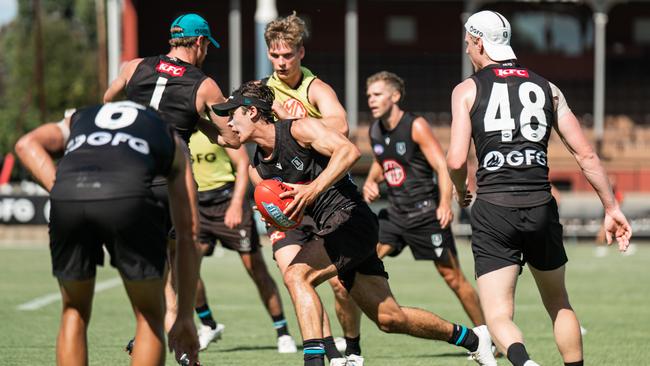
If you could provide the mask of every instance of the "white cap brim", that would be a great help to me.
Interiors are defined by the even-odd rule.
[[[515,54],[510,45],[499,45],[490,43],[483,39],[483,45],[487,54],[492,60],[497,61],[504,61],[513,59],[517,58]]]

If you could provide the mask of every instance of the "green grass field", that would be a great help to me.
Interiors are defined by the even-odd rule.
[[[606,258],[594,258],[592,245],[572,245],[567,247],[569,256],[568,283],[574,307],[588,332],[584,339],[587,365],[647,365],[645,348],[650,337],[650,270],[650,245],[640,245],[634,256],[620,256],[613,247]],[[57,301],[33,311],[17,310],[18,305],[57,291],[56,282],[50,274],[49,254],[45,246],[26,248],[0,247],[0,365],[53,365],[55,342],[61,304]],[[209,299],[218,321],[226,325],[225,337],[200,355],[204,365],[302,365],[302,354],[278,355],[275,349],[275,333],[253,286],[235,253],[226,251],[222,257],[213,257],[204,261],[202,273],[207,285]],[[388,259],[386,263],[394,293],[401,304],[419,307],[433,311],[452,321],[469,322],[458,302],[435,271],[431,263],[413,261],[409,252],[400,257]],[[417,339],[401,335],[383,334],[365,318],[362,327],[362,349],[369,366],[406,365],[472,365],[461,349],[444,343]],[[121,350],[134,331],[134,321],[123,287],[117,286],[96,294],[89,336],[91,365],[127,365],[130,358]],[[524,270],[518,289],[516,320],[524,332],[530,354],[542,365],[562,365],[552,337],[550,322],[540,302],[529,272]],[[291,333],[299,340],[299,333],[288,295],[282,286],[282,293]],[[466,275],[471,274],[473,268],[470,249],[466,242],[460,241],[459,248]],[[98,282],[117,277],[116,271],[110,267],[99,270]],[[333,316],[331,290],[323,286],[320,291],[328,309]],[[265,255],[272,272],[278,281],[277,268],[270,259],[270,250],[265,248]],[[340,328],[335,324],[335,336],[340,335]],[[174,365],[172,358],[168,357],[167,365]],[[507,360],[500,359],[499,364],[508,365]]]

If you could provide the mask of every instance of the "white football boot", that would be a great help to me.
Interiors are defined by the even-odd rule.
[[[200,344],[199,351],[206,350],[211,342],[215,342],[220,339],[225,328],[226,327],[222,324],[217,323],[217,327],[213,329],[209,326],[201,324],[198,330],[199,346]]]
[[[277,338],[277,345],[278,353],[296,353],[297,351],[297,347],[295,342],[291,335],[284,335]]]
[[[492,351],[492,344],[491,337],[488,330],[486,325],[482,325],[472,329],[479,339],[479,343],[478,347],[476,351],[470,353],[472,359],[476,361],[479,365],[488,366],[496,366],[497,364]]]
[[[364,360],[363,356],[353,354],[348,356],[347,357],[347,366],[363,366],[364,364]]]

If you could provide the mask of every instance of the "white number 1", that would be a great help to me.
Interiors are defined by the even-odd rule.
[[[168,78],[158,77],[154,91],[150,102],[149,105],[153,108],[157,110],[159,109],[159,106]]]

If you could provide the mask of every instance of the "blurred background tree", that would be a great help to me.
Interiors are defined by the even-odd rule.
[[[100,98],[97,79],[97,34],[95,8],[95,2],[86,0],[18,0],[18,13],[14,20],[0,28],[0,132],[0,156],[13,150],[13,145],[18,137],[25,132],[45,122],[61,120],[65,109],[97,103]],[[40,7],[41,46],[45,120],[41,120],[39,103],[37,49],[37,31],[39,27],[37,16]]]

